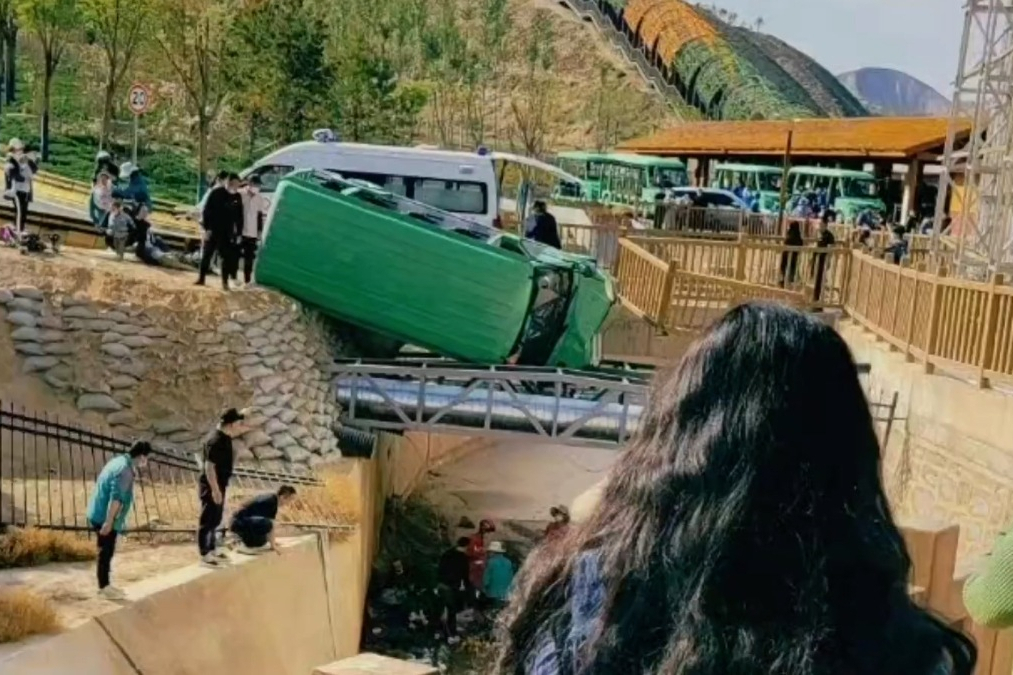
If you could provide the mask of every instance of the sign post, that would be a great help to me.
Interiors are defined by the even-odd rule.
[[[128,104],[130,109],[134,115],[134,130],[132,161],[136,167],[138,159],[139,125],[139,118],[149,109],[151,101],[150,91],[148,87],[139,83],[134,83],[129,90],[128,99]]]

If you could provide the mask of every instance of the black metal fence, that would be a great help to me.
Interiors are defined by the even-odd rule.
[[[87,508],[97,476],[107,461],[130,448],[127,441],[68,424],[47,413],[36,413],[0,401],[0,526],[32,527],[76,531],[91,530],[87,517]],[[199,512],[197,481],[200,471],[199,458],[175,448],[159,447],[149,458],[147,467],[137,471],[134,490],[134,506],[129,517],[128,531],[155,533],[194,533]],[[352,531],[354,514],[347,512],[335,494],[342,486],[314,476],[260,470],[239,466],[236,470],[227,493],[227,510],[255,494],[276,490],[282,484],[294,485],[299,495],[298,502],[280,514],[279,522],[299,527]]]

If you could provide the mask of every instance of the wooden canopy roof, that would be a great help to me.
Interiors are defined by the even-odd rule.
[[[874,117],[865,118],[803,119],[791,121],[728,121],[688,122],[643,138],[629,141],[619,146],[620,151],[687,157],[716,157],[732,155],[755,156],[781,156],[785,151],[789,130],[793,130],[792,139],[792,154],[798,156],[911,160],[924,153],[942,154],[950,122],[949,118],[911,117]],[[968,120],[957,124],[957,140],[966,140],[972,130]]]

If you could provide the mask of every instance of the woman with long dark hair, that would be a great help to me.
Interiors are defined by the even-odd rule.
[[[880,447],[849,348],[832,328],[803,314],[776,305],[748,304],[732,310],[693,345],[672,376],[659,376],[636,438],[624,451],[605,484],[598,505],[585,523],[573,526],[563,541],[535,552],[517,579],[515,595],[503,618],[497,673],[536,675],[818,675],[970,675],[976,659],[974,644],[914,604],[906,591],[910,560],[889,508],[880,477]]]

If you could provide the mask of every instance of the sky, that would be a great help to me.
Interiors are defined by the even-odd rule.
[[[764,19],[763,31],[777,36],[815,59],[835,75],[862,67],[888,67],[903,71],[929,84],[946,97],[951,99],[963,24],[963,2],[959,0],[708,0],[714,4],[738,15],[751,24],[758,16]]]

